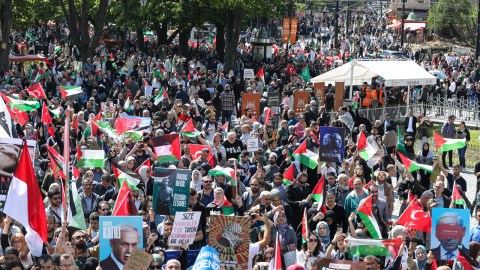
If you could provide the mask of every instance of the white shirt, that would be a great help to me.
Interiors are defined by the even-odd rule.
[[[124,265],[116,259],[116,258],[112,252],[110,256],[111,257],[117,266],[120,270],[123,270]]]
[[[409,121],[408,128],[406,132],[413,132],[413,125],[412,127],[413,123],[413,117],[409,117]]]
[[[248,268],[249,270],[253,269],[252,262],[255,255],[259,254],[260,250],[259,249],[259,244],[258,242],[256,243],[250,243],[249,246],[249,251]]]

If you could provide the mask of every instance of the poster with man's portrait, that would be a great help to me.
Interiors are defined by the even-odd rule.
[[[345,140],[345,128],[333,127],[320,127],[319,145],[319,153],[321,161],[330,162],[335,162],[341,164],[344,156]]]
[[[153,204],[154,212],[158,215],[175,215],[176,211],[182,211],[184,212],[188,210],[189,191],[191,178],[191,170],[170,169],[164,168],[155,168],[154,175],[154,185]]]
[[[99,235],[100,255],[99,259],[101,269],[115,269],[122,270],[133,251],[135,247],[143,250],[143,221],[141,216],[101,216],[99,220]]]
[[[469,247],[470,209],[465,209],[433,208],[432,216],[431,250],[436,260],[457,260],[460,248],[466,254],[468,254]]]
[[[219,215],[211,215],[209,223],[210,224],[209,231],[209,246],[215,248],[219,254],[220,264],[221,267],[225,267],[226,270],[240,270],[248,268],[249,245],[251,229],[250,217],[231,216]],[[216,226],[212,226],[213,223]]]

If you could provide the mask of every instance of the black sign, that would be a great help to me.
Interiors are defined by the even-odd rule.
[[[280,92],[276,91],[278,92],[269,92],[268,94],[268,98],[267,105],[268,107],[275,106],[279,106],[281,97]]]

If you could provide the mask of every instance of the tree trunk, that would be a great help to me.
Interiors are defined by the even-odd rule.
[[[155,31],[157,35],[158,39],[158,44],[160,45],[162,44],[167,45],[167,27],[161,27],[161,25],[162,24],[158,23],[156,24],[155,25]],[[164,22],[163,21],[162,26],[165,26],[166,24],[166,22]]]
[[[143,30],[142,28],[138,28],[136,29],[137,35],[137,46],[139,51],[145,51],[145,44],[144,39]]]
[[[191,28],[187,29],[185,29],[185,30],[179,33],[179,49],[180,55],[184,57],[189,58],[189,52],[188,41],[190,36]]]
[[[216,23],[215,25],[217,30],[216,35],[216,48],[217,54],[220,59],[220,60],[223,64],[225,60],[225,26],[224,24]]]
[[[7,0],[3,1],[0,1],[0,15],[1,13],[0,20],[0,68],[4,68],[7,72],[9,69],[9,58],[8,60],[9,52],[8,54],[10,45],[9,42],[11,24],[12,14],[12,0]]]
[[[239,38],[241,24],[243,16],[243,10],[241,7],[237,7],[235,10],[231,10],[227,11],[226,26],[226,36],[225,59],[225,70],[229,71],[230,70],[234,70],[236,56],[237,54],[237,49]]]

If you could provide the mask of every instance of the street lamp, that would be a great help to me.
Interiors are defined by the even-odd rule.
[[[405,17],[404,19],[405,15],[404,12],[405,8],[405,4],[406,0],[402,0],[403,5],[402,10],[402,15],[401,13],[402,18],[401,29],[401,46],[403,50],[404,42],[404,23]]]

